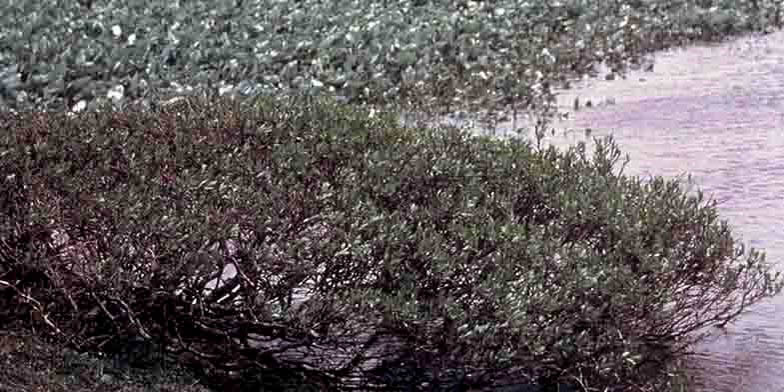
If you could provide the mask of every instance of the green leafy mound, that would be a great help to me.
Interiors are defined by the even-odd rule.
[[[719,40],[740,32],[765,30],[781,25],[781,1],[771,0],[638,0],[631,1],[405,0],[248,0],[219,2],[198,0],[184,2],[87,0],[67,2],[15,2],[0,1],[0,78],[0,109],[23,110],[31,108],[64,111],[82,107],[92,110],[107,102],[155,104],[154,96],[172,97],[205,94],[245,96],[258,94],[310,92],[338,95],[353,103],[389,104],[437,110],[507,110],[510,104],[544,110],[552,96],[551,88],[564,79],[590,73],[593,67],[604,62],[618,72],[645,53],[695,40]]]
[[[186,100],[151,111],[88,113],[76,117],[57,113],[2,114],[0,146],[0,327],[15,320],[47,332],[78,350],[122,351],[137,339],[201,370],[214,385],[252,390],[310,385],[315,389],[388,389],[427,390],[515,383],[551,388],[559,384],[614,390],[652,390],[672,383],[663,370],[710,327],[730,321],[751,304],[780,291],[783,284],[760,253],[742,253],[712,203],[685,193],[678,181],[642,180],[618,174],[621,154],[611,141],[600,142],[591,158],[582,145],[563,152],[535,149],[528,142],[477,137],[457,128],[415,129],[396,126],[397,114],[379,114],[311,98],[261,100],[255,107],[233,101]]]

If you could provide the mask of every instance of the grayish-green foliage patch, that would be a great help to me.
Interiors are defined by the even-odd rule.
[[[307,92],[333,94],[353,102],[417,107],[440,111],[458,109],[503,109],[512,104],[546,112],[553,82],[590,71],[597,62],[605,62],[620,71],[642,53],[695,38],[718,39],[729,33],[768,27],[778,22],[777,1],[764,1],[546,1],[346,0],[144,1],[1,1],[0,10],[0,106],[17,110],[34,108],[50,110],[94,109],[107,102],[153,102],[162,98],[192,94],[210,95]]]

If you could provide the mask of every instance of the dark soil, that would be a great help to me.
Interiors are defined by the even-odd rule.
[[[131,392],[210,392],[195,377],[186,370],[172,363],[158,361],[142,366],[124,364],[115,358],[76,352],[49,341],[45,338],[30,332],[18,330],[0,330],[0,392],[35,392],[39,391],[54,392],[110,391]]]

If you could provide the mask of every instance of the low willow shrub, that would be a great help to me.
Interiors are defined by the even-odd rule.
[[[397,127],[394,115],[377,114],[315,98],[263,99],[255,107],[228,100],[186,100],[151,111],[91,112],[75,117],[57,113],[1,114],[0,152],[0,328],[15,320],[80,350],[118,352],[140,341],[200,370],[215,385],[253,391],[311,386],[315,390],[438,390],[520,384],[553,391],[559,384],[587,390],[655,390],[670,382],[662,370],[713,325],[730,322],[752,304],[781,290],[781,280],[759,252],[742,252],[711,202],[685,192],[677,181],[658,178],[646,181],[618,174],[621,153],[611,141],[601,142],[591,156],[582,145],[564,152],[534,148],[527,142],[474,136],[459,129],[414,129]]]

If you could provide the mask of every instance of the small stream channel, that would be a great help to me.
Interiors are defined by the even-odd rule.
[[[657,53],[653,72],[633,71],[624,79],[608,81],[602,77],[578,83],[572,89],[559,92],[559,108],[570,113],[569,119],[555,123],[555,133],[546,135],[545,142],[561,147],[612,134],[622,151],[631,157],[624,173],[646,177],[656,175],[672,177],[691,173],[693,182],[707,195],[718,201],[721,216],[729,222],[735,234],[746,246],[766,250],[768,260],[784,271],[784,31],[767,35],[749,35],[725,43],[690,47]],[[742,392],[769,392],[784,391],[784,294],[757,305],[713,339],[697,347],[693,372],[701,391]],[[500,136],[513,134],[511,123],[499,125],[494,132]],[[574,99],[579,98],[581,109],[574,111]],[[593,107],[584,107],[589,99]]]

